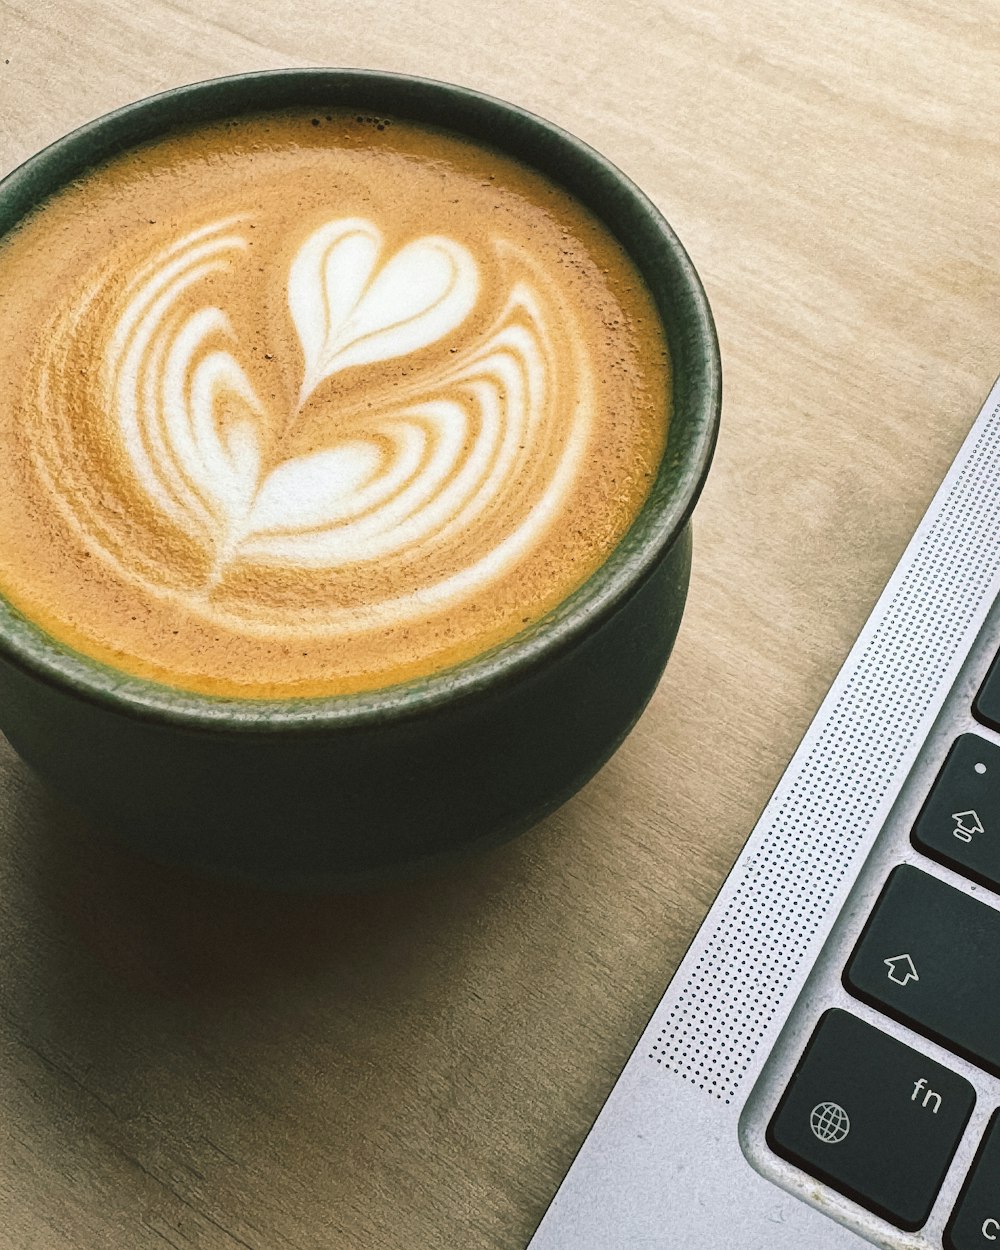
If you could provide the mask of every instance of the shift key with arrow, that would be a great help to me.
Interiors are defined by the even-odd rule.
[[[847,991],[993,1073],[1000,1076],[1000,996],[996,992],[1000,955],[1000,912],[912,865],[901,865],[891,873],[843,974]]]

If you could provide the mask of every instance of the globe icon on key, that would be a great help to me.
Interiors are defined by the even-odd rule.
[[[846,1138],[850,1129],[850,1120],[845,1110],[837,1103],[826,1101],[815,1105],[810,1114],[810,1126],[815,1136],[821,1141],[828,1144],[837,1144]]]

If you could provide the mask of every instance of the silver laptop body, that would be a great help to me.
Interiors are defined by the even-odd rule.
[[[1000,388],[997,383],[720,892],[529,1245],[529,1250],[682,1250],[734,1246],[746,1250],[832,1250],[863,1245],[941,1249],[946,1230],[992,1113],[1000,1106],[1000,1081],[980,1067],[858,998],[844,987],[844,970],[893,866],[909,863],[996,910],[1000,896],[918,852],[910,831],[956,735],[972,731],[994,745],[1000,736],[973,718],[972,702],[1000,645]],[[774,1152],[766,1130],[822,1016],[839,1007],[962,1077],[975,1089],[974,1107],[924,1227],[908,1232]],[[886,975],[900,983],[908,974],[905,953],[888,950]],[[988,1250],[1000,1228],[985,1220],[980,1244]]]

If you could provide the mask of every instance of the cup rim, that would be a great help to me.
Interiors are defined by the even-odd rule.
[[[454,666],[398,684],[348,694],[271,698],[230,697],[190,691],[114,669],[53,639],[0,595],[0,657],[40,680],[127,716],[211,731],[307,731],[427,716],[527,677],[600,627],[651,575],[687,525],[704,484],[717,441],[721,407],[721,363],[714,321],[702,283],[685,249],[660,211],[631,179],[594,148],[561,127],[517,105],[465,86],[424,77],[368,69],[296,68],[256,71],[196,81],[134,101],[75,128],[32,156],[0,180],[0,212],[12,200],[15,212],[0,228],[0,238],[73,177],[118,151],[190,122],[313,103],[366,108],[441,127],[507,153],[565,187],[612,232],[650,286],[650,269],[675,289],[678,340],[684,339],[685,424],[683,447],[670,446],[678,406],[674,393],[667,444],[652,491],[619,544],[585,582],[538,622],[490,650]],[[622,233],[621,216],[658,249],[655,259],[638,255]],[[536,151],[575,170],[584,192],[530,158]],[[619,200],[613,221],[587,196]],[[656,491],[669,473],[677,478],[661,498]],[[232,91],[242,96],[238,108],[221,106]],[[668,350],[674,367],[676,343],[668,332]],[[652,290],[662,321],[669,314]],[[206,114],[199,106],[208,100],[216,107]],[[679,370],[672,368],[672,388],[675,393]]]

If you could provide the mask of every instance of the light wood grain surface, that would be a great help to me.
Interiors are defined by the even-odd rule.
[[[0,740],[0,1246],[14,1250],[477,1250],[523,1247],[1000,368],[1000,132],[996,86],[1000,57],[1000,3],[921,0],[553,0],[270,3],[197,0],[0,0],[0,172],[93,115],[170,85],[245,69],[311,64],[390,68],[461,82],[510,99],[552,118],[602,150],[648,190],[680,233],[703,277],[718,320],[726,380],[723,438],[696,518],[694,579],[678,644],[655,700],[620,753],[576,799],[521,841],[435,881],[365,898],[302,901],[226,889],[148,867],[108,848],[51,799]]]

